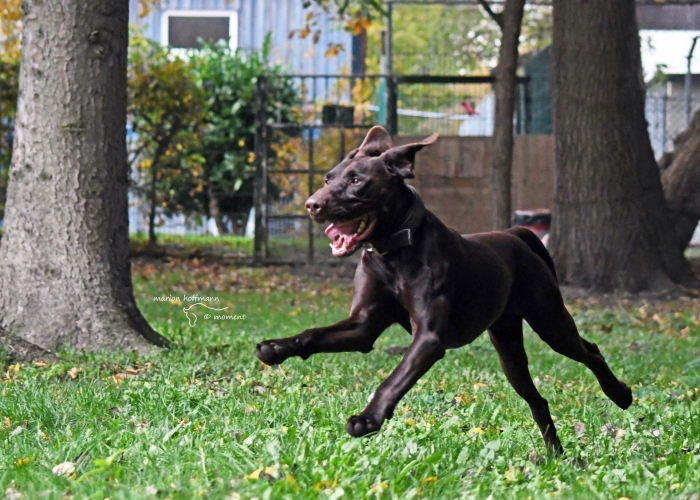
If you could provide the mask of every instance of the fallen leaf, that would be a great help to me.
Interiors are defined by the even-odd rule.
[[[585,426],[583,423],[579,422],[575,422],[574,425],[575,436],[580,436],[585,433]]]
[[[18,490],[12,487],[8,487],[5,491],[5,493],[4,500],[20,500],[22,497],[22,493]]]
[[[421,485],[422,484],[426,484],[433,483],[438,481],[438,476],[431,476],[420,480]]]
[[[374,484],[373,484],[371,488],[370,487],[370,492],[374,494],[378,494],[382,492],[384,490],[388,488],[388,483],[384,482],[378,482]]]
[[[262,471],[262,469],[256,469],[256,470],[244,476],[245,479],[251,479],[256,480],[259,478],[260,474]]]
[[[52,469],[52,474],[60,476],[69,476],[75,472],[75,463],[68,461],[56,465]]]
[[[610,435],[614,434],[617,429],[617,428],[613,423],[609,422],[600,427],[600,431],[604,433],[606,433]]]

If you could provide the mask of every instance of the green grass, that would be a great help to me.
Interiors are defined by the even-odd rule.
[[[158,235],[157,241],[159,245],[167,249],[167,254],[176,256],[207,255],[219,257],[230,257],[243,260],[253,257],[254,240],[243,236],[227,235],[218,236],[206,235],[165,235]],[[284,261],[305,262],[308,254],[308,236],[271,236],[269,239],[270,261]],[[329,240],[324,236],[316,234],[314,240],[315,260],[320,261],[329,260],[331,256],[328,246]],[[130,234],[132,249],[146,248],[148,241],[148,235],[141,233]]]
[[[344,431],[346,418],[362,410],[370,394],[400,360],[384,351],[389,346],[408,344],[408,334],[394,327],[381,338],[372,354],[320,354],[306,361],[290,359],[279,370],[263,366],[254,356],[254,345],[262,339],[292,335],[309,326],[328,324],[344,317],[350,305],[350,287],[311,282],[281,270],[229,269],[210,284],[203,273],[195,281],[164,268],[136,269],[135,278],[139,306],[156,328],[175,341],[175,348],[146,358],[117,352],[85,355],[63,352],[61,363],[40,367],[29,365],[8,368],[0,386],[0,487],[17,489],[26,498],[107,498],[244,498],[273,499],[342,498],[450,499],[461,498],[686,498],[700,489],[700,320],[697,300],[681,307],[607,308],[580,303],[569,305],[584,336],[598,344],[616,374],[633,386],[636,399],[630,411],[621,411],[603,396],[590,371],[554,353],[529,330],[526,336],[531,371],[551,406],[567,456],[535,463],[527,458],[532,451],[545,456],[544,446],[526,405],[509,387],[486,335],[465,348],[449,352],[403,400],[394,418],[372,437],[353,440]],[[245,315],[245,319],[228,321],[199,318],[196,326],[189,327],[179,304],[153,301],[156,295],[181,296],[183,292],[217,296],[229,314]],[[67,460],[76,463],[74,476],[62,477],[52,474],[53,467]],[[609,433],[601,430],[607,423],[616,427]]]
[[[253,251],[253,239],[242,236],[228,235],[217,236],[207,235],[180,235],[158,234],[157,241],[161,245],[180,247],[185,252],[197,249],[202,249],[210,247],[218,248],[222,251],[229,251],[238,252],[248,255],[252,255]],[[130,239],[133,245],[144,246],[148,243],[148,235],[144,233],[135,233],[130,235]]]

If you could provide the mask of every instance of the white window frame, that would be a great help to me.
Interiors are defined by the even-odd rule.
[[[238,47],[238,12],[234,10],[198,10],[176,9],[170,9],[162,12],[160,20],[161,22],[161,44],[165,46],[169,46],[169,21],[170,17],[229,17],[229,46],[234,52]],[[190,49],[176,48],[172,50],[181,51],[185,51]]]

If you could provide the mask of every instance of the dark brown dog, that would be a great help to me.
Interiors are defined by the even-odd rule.
[[[306,201],[307,210],[316,222],[331,222],[326,230],[334,256],[347,256],[366,244],[354,281],[355,291],[349,318],[327,327],[309,329],[293,337],[265,341],[257,345],[257,357],[268,365],[278,364],[293,356],[307,357],[320,352],[370,352],[377,337],[391,324],[398,323],[413,335],[412,343],[398,366],[378,388],[373,399],[359,416],[351,416],[346,425],[347,433],[357,437],[376,431],[391,417],[398,402],[430,367],[444,356],[445,351],[469,344],[487,329],[506,375],[515,390],[528,404],[547,446],[558,452],[563,451],[546,401],[538,392],[531,378],[523,342],[523,318],[556,352],[582,363],[594,373],[604,393],[623,410],[632,404],[632,391],[612,373],[596,345],[582,339],[563,302],[552,261],[546,249],[533,233],[523,228],[461,236],[424,208],[415,191],[403,181],[411,177],[416,152],[436,141],[437,133],[419,143],[394,147],[388,133],[379,126],[370,130],[362,144],[326,175],[325,185]]]

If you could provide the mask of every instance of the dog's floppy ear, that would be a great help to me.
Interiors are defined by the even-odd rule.
[[[383,159],[386,166],[390,173],[397,175],[405,179],[409,179],[414,177],[413,170],[416,153],[425,147],[434,143],[438,137],[438,133],[434,133],[422,141],[414,143],[393,147],[382,154],[380,158]]]
[[[383,153],[389,150],[394,146],[390,135],[382,126],[375,126],[370,129],[361,145],[358,149],[358,153],[361,153],[365,156],[379,156]]]

